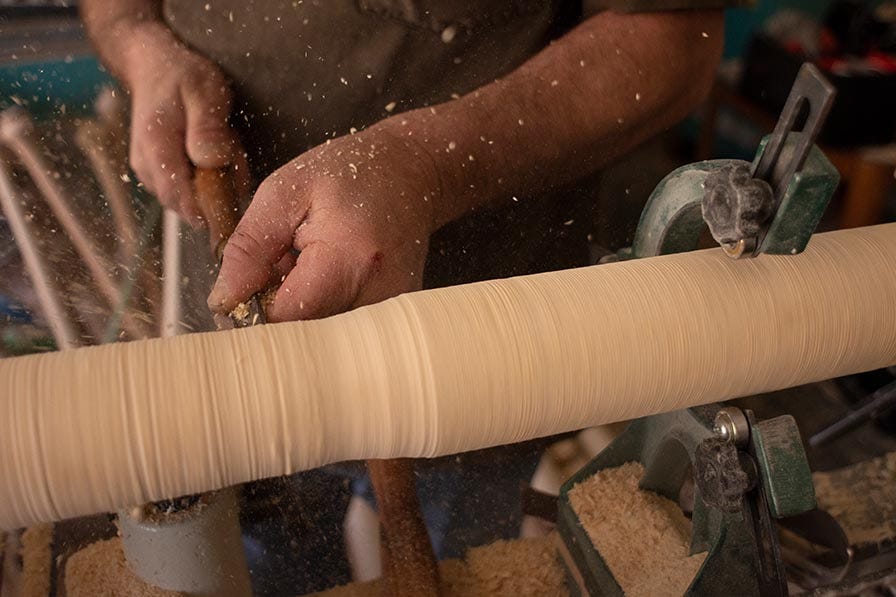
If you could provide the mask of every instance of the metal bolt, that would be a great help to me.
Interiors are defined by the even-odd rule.
[[[722,243],[721,246],[727,255],[734,259],[738,259],[755,256],[755,252],[757,244],[755,238],[750,238],[748,239],[741,239],[735,242],[729,243]]]
[[[714,421],[714,433],[724,440],[732,443],[738,447],[745,447],[749,439],[749,422],[741,409],[733,407],[724,407],[718,411]]]

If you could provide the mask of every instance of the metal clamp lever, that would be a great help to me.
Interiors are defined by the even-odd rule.
[[[751,173],[752,177],[769,182],[775,194],[776,205],[780,203],[789,182],[795,173],[801,169],[827,117],[836,95],[836,90],[812,63],[804,63],[800,70],[774,129],[759,159],[755,164]],[[787,162],[780,162],[783,150],[789,134],[794,131],[799,116],[804,109],[808,109],[808,114],[800,136]]]
[[[764,251],[763,244],[787,197],[795,177],[803,168],[832,105],[837,91],[814,65],[806,63],[801,68],[772,134],[752,165],[734,162],[710,174],[705,181],[705,193],[702,212],[713,236],[730,256],[736,258],[755,256]],[[800,115],[807,111],[807,117],[801,131],[795,131]]]

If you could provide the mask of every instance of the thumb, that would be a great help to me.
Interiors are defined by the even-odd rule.
[[[230,88],[223,76],[215,68],[202,83],[197,85],[185,85],[182,89],[182,98],[185,112],[186,144],[187,155],[196,167],[211,168],[221,168],[231,163],[238,150],[239,144],[236,134],[228,123],[232,100]]]
[[[239,304],[281,278],[278,267],[293,245],[295,230],[305,213],[293,214],[283,205],[287,198],[281,191],[282,187],[266,181],[259,188],[252,202],[225,246],[221,266],[217,280],[208,299],[208,305],[212,311],[225,314]]]

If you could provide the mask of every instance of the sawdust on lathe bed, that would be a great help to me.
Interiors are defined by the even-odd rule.
[[[465,560],[446,560],[439,564],[441,596],[446,597],[469,597],[492,596],[521,597],[559,597],[569,595],[564,579],[564,573],[557,559],[555,544],[557,539],[555,534],[543,537],[501,541],[468,550]],[[316,597],[381,597],[378,580],[364,583],[354,583],[318,593]]]
[[[603,470],[574,487],[569,493],[569,499],[584,528],[626,595],[632,597],[680,596],[685,592],[705,559],[705,553],[688,556],[691,533],[691,524],[677,504],[652,492],[640,490],[638,484],[645,471],[640,463],[631,462],[616,468]]]
[[[50,580],[54,524],[47,523],[33,526],[24,531],[21,537],[22,577],[22,594],[26,596],[36,596],[49,594],[51,584]]]
[[[828,512],[841,524],[851,545],[875,544],[896,538],[896,452],[891,452],[881,457],[832,471],[814,473],[813,477],[818,507]]]
[[[181,593],[157,588],[147,583],[133,573],[128,565],[123,552],[121,538],[115,538],[96,542],[79,551],[68,559],[65,569],[65,589],[67,597],[173,597]]]
[[[463,595],[566,595],[565,576],[557,558],[556,543],[557,537],[553,534],[545,537],[507,541],[498,541],[489,545],[468,550],[466,563],[470,573],[469,577],[476,581],[472,591]]]
[[[441,587],[443,597],[477,597],[485,595],[515,597],[559,597],[568,595],[564,582],[563,572],[556,558],[555,546],[556,536],[498,542],[469,550],[465,561],[449,560],[440,563]],[[68,597],[171,597],[181,594],[153,587],[140,579],[131,571],[125,559],[120,537],[92,544],[69,558],[65,572],[65,589]],[[326,591],[317,595],[329,597],[382,597],[378,580],[364,583],[354,583]]]

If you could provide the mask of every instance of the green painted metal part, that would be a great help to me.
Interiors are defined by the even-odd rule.
[[[625,432],[561,488],[558,512],[558,531],[562,540],[559,551],[567,574],[567,584],[572,595],[622,596],[622,590],[580,523],[568,500],[568,492],[577,484],[602,470],[636,460],[646,467],[641,487],[676,501],[685,477],[691,474],[696,447],[714,435],[714,417],[720,406],[716,405],[651,416],[633,421]],[[756,531],[743,512],[728,513],[708,506],[695,486],[691,553],[708,552],[707,557],[688,590],[686,595],[701,596],[728,594],[760,596],[762,588],[757,580],[760,568]],[[706,226],[702,216],[703,184],[708,174],[725,166],[749,163],[738,160],[709,160],[678,168],[665,177],[653,192],[641,216],[633,246],[616,254],[623,260],[696,250]],[[791,516],[815,509],[814,486],[799,432],[793,417],[785,416],[749,424],[758,478],[773,519]],[[793,254],[804,251],[839,182],[839,173],[817,147],[813,147],[802,169],[792,178],[759,245],[758,253]],[[799,137],[792,132],[784,148],[779,162],[786,163]],[[758,162],[769,138],[761,143],[753,164]]]
[[[632,247],[620,251],[617,255],[622,260],[640,258],[696,250],[701,236],[706,227],[702,215],[703,183],[708,174],[727,165],[750,164],[741,160],[710,160],[687,165],[674,170],[659,183],[651,195],[641,215]],[[839,183],[840,176],[837,170],[817,147],[813,146],[802,169],[794,175],[760,244],[758,253],[779,254],[797,254],[805,249]],[[800,133],[791,133],[782,151],[780,162],[785,164],[798,141]],[[757,164],[768,141],[768,136],[761,143],[753,163]]]
[[[600,554],[591,542],[569,502],[568,493],[577,484],[606,468],[613,468],[632,461],[642,462],[646,471],[641,483],[642,489],[653,491],[675,501],[686,477],[691,474],[692,457],[699,443],[713,436],[713,420],[716,409],[709,407],[698,407],[634,420],[616,440],[567,482],[561,489],[558,516],[558,531],[567,551],[565,565],[571,580],[569,586],[573,594],[604,596],[622,596],[622,591]],[[688,591],[688,595],[719,595],[723,587],[730,586],[732,579],[748,579],[756,576],[751,533],[740,513],[726,514],[706,508],[695,508],[691,553],[709,551],[708,556]],[[747,591],[749,583],[745,583],[743,595],[759,595],[758,591]],[[695,495],[695,505],[703,502]],[[573,579],[578,574],[581,583]],[[569,571],[572,564],[577,572]]]
[[[813,146],[801,170],[794,175],[781,201],[765,236],[758,248],[758,253],[777,254],[797,254],[804,250],[818,225],[840,180],[840,174],[817,146]],[[800,133],[791,133],[782,151],[781,162],[787,162]],[[761,142],[756,161],[764,150],[768,137]]]
[[[793,417],[785,415],[755,423],[751,429],[751,437],[756,448],[757,464],[762,478],[766,480],[767,495],[769,508],[774,518],[784,518],[812,510],[816,507],[816,499],[811,472],[796,423]]]
[[[709,405],[646,417],[636,420],[611,444],[563,485],[560,492],[558,512],[558,531],[562,541],[560,550],[567,576],[567,583],[572,595],[621,596],[622,591],[602,557],[591,541],[570,504],[569,490],[603,469],[614,468],[631,461],[641,462],[646,471],[639,486],[676,502],[685,479],[692,475],[694,455],[699,444],[715,437],[713,421],[720,405]],[[709,552],[686,594],[690,596],[712,596],[726,594],[761,596],[761,589],[756,581],[759,569],[757,540],[749,520],[740,512],[729,513],[709,507],[703,500],[699,486],[695,486],[694,508],[692,522],[691,553]],[[815,496],[808,465],[798,430],[792,417],[783,416],[751,425],[750,433],[755,445],[760,482],[769,500],[773,517],[779,518],[815,509]]]
[[[620,259],[634,259],[696,250],[701,235],[706,227],[702,214],[703,183],[709,173],[730,164],[749,164],[740,160],[709,160],[683,166],[671,172],[657,186],[651,195],[641,215],[632,247],[619,252]]]

